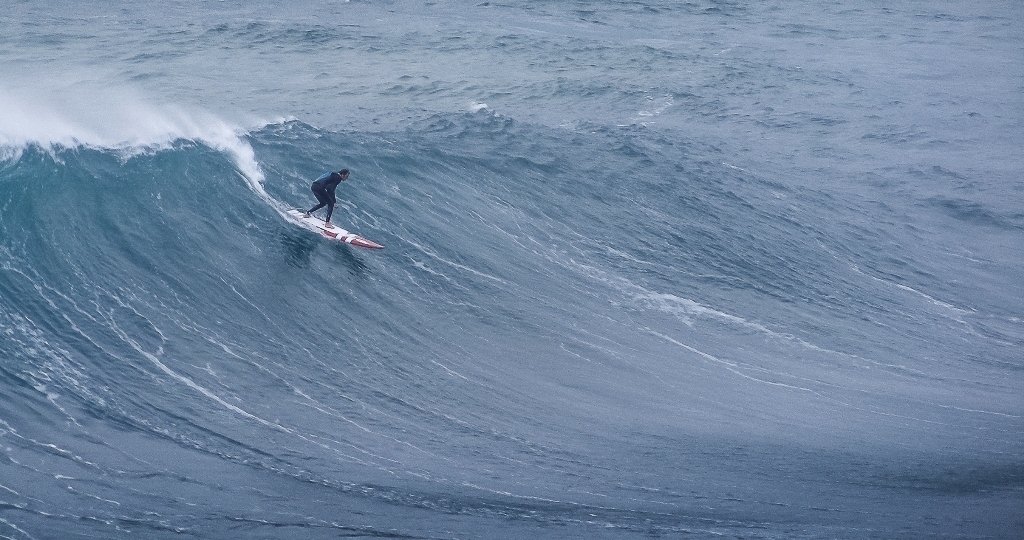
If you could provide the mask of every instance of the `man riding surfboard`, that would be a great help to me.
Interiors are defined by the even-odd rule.
[[[310,217],[311,213],[327,205],[327,212],[325,220],[325,228],[334,228],[330,220],[336,203],[335,188],[342,182],[347,180],[349,173],[348,169],[343,169],[337,172],[328,172],[316,179],[311,185],[311,189],[319,204],[310,209],[305,212],[304,217]]]

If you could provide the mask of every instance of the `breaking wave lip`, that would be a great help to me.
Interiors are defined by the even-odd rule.
[[[34,93],[8,91],[0,87],[0,138],[0,161],[17,161],[25,149],[36,145],[56,157],[58,149],[84,147],[114,151],[126,158],[171,147],[178,140],[188,140],[198,142],[229,155],[250,189],[288,221],[299,223],[287,213],[289,206],[275,199],[265,191],[263,184],[265,178],[251,145],[244,139],[250,130],[230,123],[206,110],[169,103],[159,104],[128,87],[109,87],[86,92],[64,92],[54,89],[33,89]],[[260,122],[256,129],[274,122]]]

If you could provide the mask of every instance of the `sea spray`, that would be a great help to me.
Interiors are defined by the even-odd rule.
[[[6,160],[17,160],[25,146],[35,145],[55,156],[58,148],[87,147],[115,151],[125,158],[142,153],[167,149],[177,140],[195,141],[230,155],[251,189],[287,219],[287,206],[269,196],[263,186],[264,177],[251,146],[244,138],[248,131],[200,108],[164,103],[142,97],[139,91],[130,87],[106,87],[88,92],[60,92],[51,87],[34,89],[30,96],[25,91],[13,92],[0,90],[0,137],[0,157]]]

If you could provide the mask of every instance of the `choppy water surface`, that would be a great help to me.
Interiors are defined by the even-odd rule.
[[[815,4],[482,2],[394,3],[80,3],[57,6],[28,1],[9,6],[0,28],[0,538],[719,538],[1015,538],[1024,533],[1024,374],[1024,212],[1022,10],[1016,3]],[[282,211],[314,203],[307,186],[324,170],[350,168],[333,221],[387,246],[381,253],[331,243],[287,221]]]

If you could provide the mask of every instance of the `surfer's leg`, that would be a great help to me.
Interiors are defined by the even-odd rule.
[[[332,214],[333,214],[334,207],[335,205],[333,201],[329,201],[326,203],[327,209],[327,213],[326,217],[325,222],[330,222]]]
[[[331,202],[327,195],[326,191],[322,189],[317,190],[315,186],[312,189],[312,191],[318,201],[319,204],[308,210],[307,215],[326,206]],[[329,210],[328,217],[329,221],[330,212]],[[333,205],[331,205],[331,206],[333,210]]]

